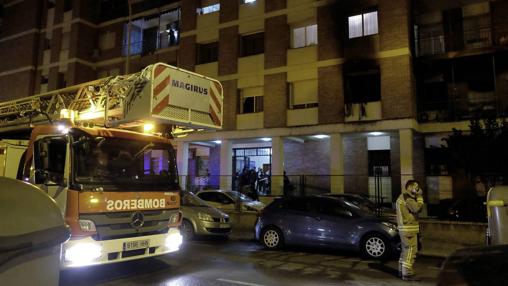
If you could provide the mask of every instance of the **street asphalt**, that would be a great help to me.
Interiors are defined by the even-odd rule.
[[[289,285],[293,286],[308,285],[435,285],[442,259],[426,257],[417,257],[416,270],[421,282],[402,282],[397,276],[397,257],[388,261],[363,260],[358,254],[331,250],[293,247],[275,251],[268,251],[255,242],[240,241],[212,240],[207,239],[185,243],[179,253],[143,260],[65,271],[61,274],[60,285],[130,285],[219,286],[268,286]]]

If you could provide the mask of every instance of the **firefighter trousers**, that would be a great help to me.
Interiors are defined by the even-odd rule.
[[[413,267],[418,249],[418,233],[400,233],[401,243],[401,255],[399,261],[399,270],[403,276],[409,276],[414,275]]]

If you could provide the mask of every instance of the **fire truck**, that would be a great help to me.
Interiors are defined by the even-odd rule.
[[[105,264],[144,258],[178,251],[182,241],[179,229],[181,219],[178,175],[174,149],[170,141],[175,133],[220,129],[222,125],[223,91],[219,81],[158,62],[137,73],[106,78],[0,104],[0,176],[11,177],[39,187],[58,204],[71,231],[71,239],[62,245],[61,269],[91,265]]]

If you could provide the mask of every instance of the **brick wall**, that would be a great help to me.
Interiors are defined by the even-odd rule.
[[[340,24],[340,19],[342,18],[342,14],[338,12],[338,8],[335,4],[333,5],[318,7],[317,12],[318,36],[319,45],[318,46],[318,60],[324,60],[341,57],[342,53],[341,40],[343,38],[342,27]]]
[[[343,137],[344,157],[345,191],[352,193],[368,194],[368,153],[367,138],[363,136],[347,135]]]
[[[236,109],[238,97],[237,92],[237,80],[230,80],[228,81],[221,81],[223,87],[224,95],[223,126],[223,130],[236,130]]]
[[[382,113],[383,119],[410,118],[414,118],[416,114],[416,103],[412,73],[411,60],[407,54],[406,56],[393,57],[380,59],[381,87]]]
[[[233,21],[238,19],[239,13],[239,2],[241,1],[235,0],[220,0],[220,13],[219,22],[222,23]]]
[[[2,26],[0,29],[0,38],[6,37],[33,29],[38,28],[38,23],[40,15],[40,9],[42,9],[42,1],[36,0],[25,0],[17,4],[4,8]]]
[[[62,39],[63,35],[62,34],[63,29],[61,28],[57,28],[53,30],[52,37],[51,42],[50,40],[51,54],[50,61],[51,63],[59,61],[59,57],[61,49]]]
[[[319,123],[324,124],[344,122],[344,96],[343,87],[342,66],[331,66],[329,67],[324,67],[318,68],[318,101],[319,105],[318,114]]]
[[[200,2],[199,0],[182,0],[181,5],[181,22],[180,27],[183,33],[184,32],[190,31],[196,29],[197,23],[197,8],[199,8]]]
[[[182,37],[180,40],[180,47],[178,55],[178,66],[185,69],[192,71],[194,70],[196,63],[196,36],[194,35],[192,36]]]
[[[266,13],[278,10],[285,9],[287,4],[287,0],[266,0],[265,3],[265,11]]]
[[[287,99],[287,73],[279,73],[277,74],[265,75],[264,80],[264,127],[268,128],[281,127],[286,127],[286,112],[288,104]]]
[[[278,67],[286,65],[287,59],[286,52],[289,47],[290,37],[289,31],[289,27],[287,23],[287,15],[281,15],[279,16],[273,17],[265,19],[265,31],[270,31],[265,33],[265,58],[265,67],[266,69]]]
[[[94,69],[90,66],[79,63],[71,63],[68,65],[67,78],[67,86],[69,86],[85,82],[91,81],[97,78],[97,75]]]
[[[225,28],[219,30],[219,41],[218,72],[219,75],[224,75],[237,73],[238,65],[239,47],[239,43],[238,26],[234,26]]]
[[[330,159],[329,152],[330,144],[329,140],[315,141],[307,141],[302,143],[286,140],[284,143],[284,160],[285,170],[288,175],[328,175],[330,168]]]
[[[1,42],[0,43],[0,72],[11,70],[19,68],[24,67],[35,65],[35,53],[38,52],[34,49],[34,45],[36,45],[39,40],[38,35],[33,33],[10,40]]]
[[[98,49],[98,38],[97,29],[91,27],[87,25],[80,23],[75,23],[71,25],[70,44],[69,58],[77,58],[82,59],[86,61],[94,61],[93,54],[94,49]]]
[[[25,71],[17,73],[0,77],[0,101],[6,101],[21,98],[27,96],[32,95],[33,90],[33,86],[35,75],[35,71]]]
[[[386,50],[404,48],[409,47],[410,23],[410,0],[379,0],[378,9],[380,45],[381,50]]]

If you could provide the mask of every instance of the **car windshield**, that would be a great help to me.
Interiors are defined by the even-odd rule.
[[[182,196],[181,206],[182,205],[183,206],[206,207],[210,206],[207,203],[194,194],[189,192],[184,192]]]
[[[80,136],[75,139],[73,145],[74,155],[75,180],[79,183],[85,184],[90,183],[130,185],[135,184],[152,185],[174,185],[177,183],[176,176],[176,167],[174,161],[174,151],[171,145],[161,144],[156,144],[145,141],[139,141],[116,138],[100,137]]]
[[[251,199],[245,195],[236,191],[229,191],[225,193],[229,194],[235,201],[248,202],[252,202],[252,199]]]

